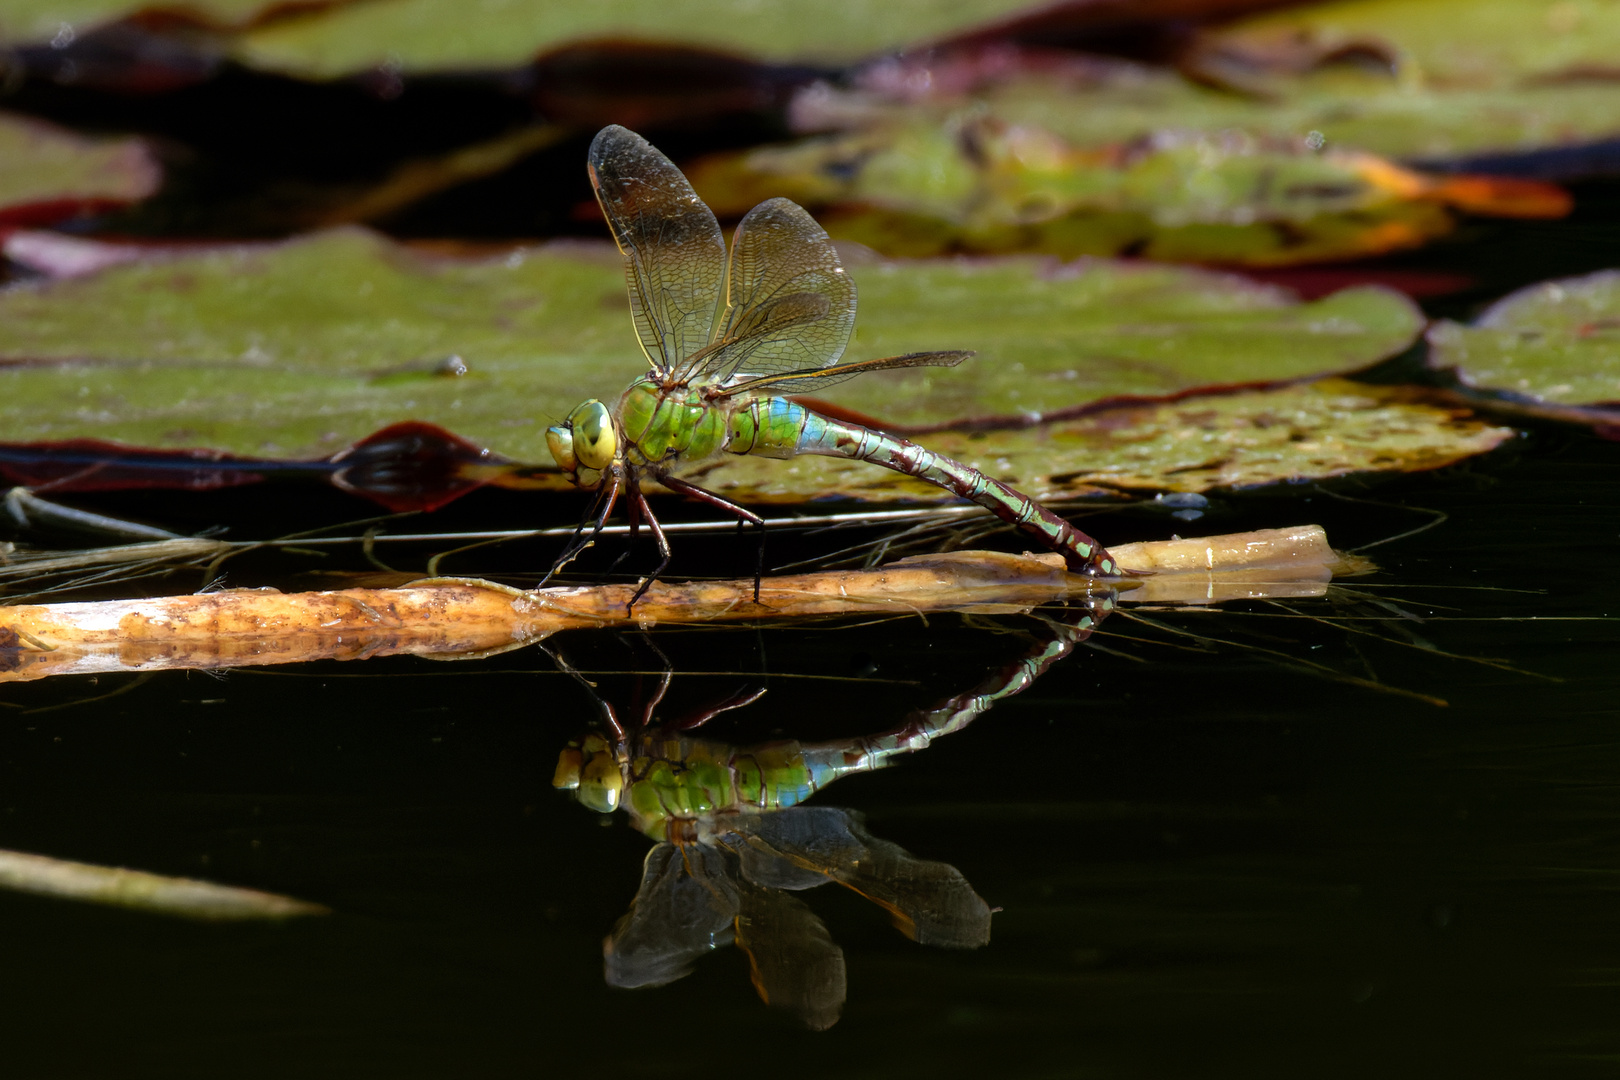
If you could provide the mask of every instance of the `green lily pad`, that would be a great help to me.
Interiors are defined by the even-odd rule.
[[[1244,131],[1261,138],[1288,139],[1319,133],[1327,147],[1351,148],[1399,160],[1452,161],[1490,154],[1527,153],[1551,148],[1583,145],[1620,137],[1620,81],[1595,79],[1542,82],[1524,86],[1435,86],[1371,72],[1304,74],[1268,88],[1264,96],[1239,95],[1195,83],[1172,71],[1121,65],[1105,77],[1078,87],[1038,77],[1015,79],[979,94],[986,108],[1010,124],[1036,125],[1083,146],[1126,144],[1163,131]]]
[[[1426,403],[1405,388],[1368,386],[1331,378],[1307,384],[1151,404],[1016,430],[933,433],[926,445],[1010,483],[1042,502],[1121,492],[1204,492],[1381,471],[1415,471],[1441,467],[1492,449],[1514,435],[1513,429],[1488,425],[1463,411]],[[735,456],[704,472],[707,487],[743,502],[796,502],[813,495],[865,501],[951,502],[950,493],[901,474],[844,459],[802,456],[783,462]]]
[[[1259,63],[1272,56],[1288,67],[1297,65],[1301,56],[1331,57],[1359,49],[1386,55],[1403,81],[1441,87],[1512,87],[1531,82],[1612,72],[1620,47],[1620,22],[1612,0],[1356,0],[1337,0],[1251,17],[1206,36],[1203,48],[1218,47],[1230,54],[1254,56]]]
[[[6,0],[0,19],[0,43],[27,44],[56,41],[66,43],[99,25],[115,21],[138,11],[157,6],[180,10],[201,20],[224,26],[244,24],[274,5],[274,0],[185,0],[183,4],[166,5],[127,0]]]
[[[281,21],[246,34],[235,48],[236,57],[249,65],[311,77],[335,77],[387,64],[408,72],[521,65],[538,53],[577,41],[612,38],[711,48],[769,60],[846,63],[880,52],[948,36],[1027,8],[1029,0],[900,0],[877,4],[862,0],[825,0],[812,4],[784,0],[598,0],[592,3],[559,3],[554,0],[510,0],[481,6],[476,12],[441,0],[376,0]]]
[[[1431,366],[1454,369],[1467,384],[1561,406],[1620,404],[1620,271],[1608,270],[1581,277],[1544,282],[1512,294],[1495,303],[1470,326],[1441,320],[1428,331]]]
[[[34,204],[63,202],[134,201],[152,194],[163,180],[161,170],[143,141],[129,138],[97,139],[74,135],[52,125],[0,113],[0,211]]]
[[[1427,176],[1360,152],[1320,151],[1301,141],[1269,143],[1229,131],[1216,136],[1164,134],[1132,146],[1083,149],[1030,124],[1010,124],[972,109],[936,118],[915,110],[863,130],[710,157],[693,165],[689,174],[700,195],[720,213],[739,215],[766,196],[782,194],[818,210],[830,234],[895,255],[927,255],[959,250],[978,252],[1034,251],[1065,256],[1133,253],[1153,259],[1267,266],[1339,260],[1419,245],[1454,228],[1453,206],[1460,204],[1475,212],[1557,217],[1568,211],[1568,195],[1550,185]]]
[[[645,368],[632,331],[618,256],[606,246],[553,246],[480,261],[425,257],[355,228],[276,245],[230,248],[151,259],[77,279],[23,285],[0,294],[0,428],[12,444],[91,437],[156,448],[205,447],[255,457],[322,457],[390,423],[409,419],[433,422],[517,461],[549,462],[543,430],[587,396],[610,400]],[[981,354],[956,370],[916,369],[873,373],[828,393],[835,405],[913,428],[981,417],[1049,415],[1121,395],[1161,396],[1213,385],[1266,383],[1361,369],[1409,346],[1423,321],[1404,296],[1376,287],[1353,288],[1310,303],[1237,277],[1175,267],[1087,261],[1069,266],[1023,258],[910,264],[855,262],[849,270],[863,294],[851,360],[933,348],[974,348]],[[467,373],[456,377],[440,362],[452,353],[464,359]]]

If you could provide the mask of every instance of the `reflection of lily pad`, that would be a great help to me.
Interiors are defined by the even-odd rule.
[[[1005,479],[1040,501],[1082,497],[1123,490],[1200,492],[1370,472],[1437,468],[1492,449],[1513,435],[1512,429],[1490,426],[1459,411],[1422,403],[1407,390],[1327,380],[1304,385],[1147,405],[1023,429],[977,433],[941,432],[926,436],[928,446]],[[799,457],[789,461],[731,458],[706,473],[705,484],[740,501],[796,501],[815,496],[880,501],[946,502],[950,494],[899,474],[842,459]]]
[[[5,440],[18,443],[93,437],[152,447],[204,446],[256,457],[317,457],[402,419],[432,421],[516,460],[547,461],[542,429],[583,398],[613,396],[644,367],[631,330],[618,257],[605,248],[553,247],[492,261],[432,260],[352,229],[276,246],[228,248],[151,260],[72,280],[25,286],[0,294],[0,370]],[[1214,384],[1274,382],[1363,368],[1409,346],[1422,320],[1406,299],[1377,287],[1347,290],[1308,304],[1239,278],[1180,268],[1087,262],[1064,268],[1039,259],[851,266],[863,295],[852,359],[930,348],[977,348],[982,355],[957,370],[875,373],[839,387],[828,400],[894,423],[923,426],[988,415],[1050,414],[1116,395],[1166,395]],[[466,360],[465,376],[439,362],[452,353]]]
[[[74,135],[43,123],[0,113],[0,212],[38,218],[22,208],[44,204],[62,204],[63,213],[43,215],[47,218],[71,215],[71,204],[121,203],[137,200],[153,193],[161,181],[161,171],[143,142],[133,139],[93,139]]]
[[[238,57],[250,64],[308,76],[333,77],[389,63],[408,71],[521,65],[537,53],[580,40],[618,38],[712,48],[764,59],[847,62],[876,53],[953,34],[1027,7],[1027,0],[906,0],[882,4],[859,0],[823,0],[814,4],[787,0],[597,0],[591,3],[560,3],[555,0],[512,0],[475,12],[442,0],[377,0],[276,22],[243,38]]]
[[[1429,330],[1432,366],[1455,368],[1463,381],[1481,388],[1505,391],[1555,405],[1587,405],[1620,403],[1620,271],[1609,270],[1583,277],[1541,283],[1512,294],[1493,305],[1471,327],[1444,320]]]

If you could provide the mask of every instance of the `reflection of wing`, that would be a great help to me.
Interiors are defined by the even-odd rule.
[[[803,902],[780,891],[743,884],[740,888],[740,912],[737,921],[736,944],[748,954],[753,984],[764,1002],[794,1012],[813,1030],[825,1030],[837,1022],[846,996],[846,976],[843,952],[831,939],[824,925]]]
[[[616,125],[604,128],[593,140],[588,157],[590,175],[597,197],[625,261],[632,313],[641,344],[655,370],[668,371],[707,344],[719,301],[725,267],[725,247],[716,218],[672,162],[638,135]]]
[[[648,852],[642,883],[630,910],[604,944],[604,970],[607,984],[621,989],[663,985],[689,975],[692,963],[704,954],[731,943],[740,900],[727,865],[728,854],[716,848],[694,845],[681,848],[665,842]]]
[[[679,374],[684,378],[699,373],[717,375],[721,380],[807,369],[820,369],[836,363],[846,347],[855,322],[856,292],[825,232],[805,210],[787,199],[775,198],[758,205],[743,218],[734,235],[727,278],[725,315],[716,328],[712,349]]]
[[[728,386],[724,396],[765,391],[795,395],[819,392],[855,376],[871,371],[928,366],[951,367],[974,355],[973,351],[941,351],[909,354],[836,366],[830,369],[795,371],[761,377]]]
[[[824,874],[887,909],[900,930],[922,944],[973,949],[989,941],[991,911],[956,868],[943,863],[917,859],[898,845],[871,837],[855,812],[835,807],[797,807],[751,817],[740,847],[743,873],[750,880],[759,880],[761,859],[787,859],[803,868]]]

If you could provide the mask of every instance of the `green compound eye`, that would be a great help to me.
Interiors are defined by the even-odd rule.
[[[599,401],[593,399],[583,403],[570,414],[567,424],[573,431],[573,452],[584,467],[598,470],[605,469],[615,458],[617,447],[617,435],[607,408]]]
[[[572,432],[565,426],[555,425],[547,428],[546,440],[551,453],[558,466],[566,473],[572,474],[578,472],[578,462],[574,453]]]

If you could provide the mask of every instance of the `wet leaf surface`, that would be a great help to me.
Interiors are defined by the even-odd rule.
[[[229,248],[150,259],[83,278],[17,288],[0,296],[0,355],[9,443],[94,437],[154,448],[203,447],[254,457],[323,457],[389,424],[408,419],[435,423],[515,460],[548,461],[542,429],[585,397],[610,398],[641,371],[616,254],[600,247],[554,246],[487,261],[429,258],[358,230],[339,230],[283,245]],[[1166,395],[1210,384],[1261,383],[1357,370],[1406,348],[1422,324],[1416,310],[1400,295],[1377,288],[1349,289],[1306,305],[1238,278],[1178,268],[1023,260],[910,264],[855,263],[850,271],[863,292],[853,359],[945,346],[978,348],[982,355],[950,373],[877,372],[828,394],[833,404],[902,425],[928,426],[971,418],[1042,415],[1121,395]]]
[[[1431,367],[1453,368],[1469,386],[1505,392],[1556,405],[1596,405],[1620,403],[1620,271],[1606,271],[1582,277],[1545,282],[1509,295],[1488,308],[1471,326],[1443,320],[1428,330]]]
[[[1088,497],[1117,492],[1202,492],[1382,471],[1412,471],[1440,467],[1494,448],[1514,435],[1510,428],[1489,425],[1457,410],[1424,403],[1407,390],[1328,380],[1299,386],[1208,396],[1120,410],[1013,431],[932,433],[926,445],[1007,481],[1040,501]],[[744,502],[797,501],[809,496],[880,501],[945,502],[950,493],[908,477],[849,460],[803,456],[783,462],[744,457],[729,458],[705,473],[704,485]]]
[[[103,209],[143,198],[155,192],[162,180],[162,171],[143,140],[84,137],[46,123],[0,112],[0,226],[55,221],[85,209]]]

